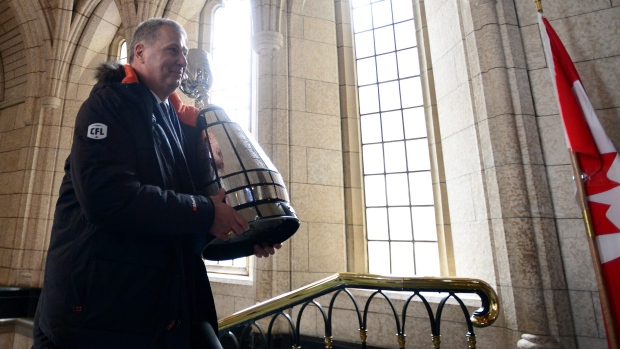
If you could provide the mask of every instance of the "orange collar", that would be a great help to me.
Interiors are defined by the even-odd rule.
[[[125,77],[122,81],[122,83],[126,84],[135,83],[139,83],[138,77],[136,73],[132,67],[127,64],[123,66],[125,71],[126,76]]]

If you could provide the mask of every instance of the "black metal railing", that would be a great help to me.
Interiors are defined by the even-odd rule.
[[[339,273],[309,285],[263,302],[227,317],[219,321],[219,336],[225,348],[276,348],[275,338],[281,337],[281,333],[276,333],[275,328],[276,320],[281,317],[285,319],[293,348],[301,348],[300,324],[305,311],[310,306],[315,307],[319,312],[324,324],[325,349],[332,349],[332,322],[334,318],[335,302],[337,297],[343,294],[351,300],[357,317],[361,348],[367,348],[369,306],[374,298],[383,297],[388,303],[396,325],[399,348],[405,348],[406,342],[405,326],[408,308],[414,299],[419,299],[426,311],[430,322],[431,338],[434,348],[439,349],[441,341],[441,321],[445,306],[449,300],[453,299],[462,311],[467,329],[466,337],[468,348],[476,348],[476,338],[473,327],[486,327],[491,325],[499,314],[499,304],[497,295],[490,285],[481,280],[462,278],[404,277],[390,277],[366,274]],[[481,306],[471,315],[458,294],[475,294],[480,298]],[[389,294],[384,291],[406,292],[405,300],[400,316]],[[358,302],[350,289],[358,289],[375,290],[368,297],[363,308],[359,306]],[[429,292],[435,292],[442,297],[434,312],[427,298]],[[326,310],[316,299],[333,292]],[[299,306],[295,322],[288,312],[296,306]],[[269,316],[267,331],[258,322],[267,322]]]

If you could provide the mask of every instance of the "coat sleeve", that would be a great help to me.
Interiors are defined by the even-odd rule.
[[[211,199],[204,196],[179,193],[167,190],[143,180],[145,170],[142,157],[152,154],[152,145],[144,144],[137,135],[145,132],[144,128],[151,123],[127,119],[127,106],[115,91],[110,88],[104,88],[92,93],[88,100],[83,104],[77,116],[70,161],[71,177],[80,206],[90,223],[115,227],[128,232],[171,235],[188,233],[205,236],[213,225],[214,209]],[[144,118],[140,114],[131,117]],[[146,132],[153,132],[150,128]]]

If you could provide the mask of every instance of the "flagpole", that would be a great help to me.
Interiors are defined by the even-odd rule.
[[[586,229],[590,251],[592,256],[594,269],[599,291],[599,296],[604,320],[605,324],[608,343],[611,349],[619,349],[615,331],[614,321],[610,309],[611,310],[604,279],[602,273],[599,251],[593,226],[587,198],[584,189],[580,164],[576,153],[569,149],[569,152],[572,165],[574,179],[577,189],[577,196],[582,212]]]
[[[541,13],[543,12],[542,1],[543,0],[533,0],[536,5],[537,9],[538,12]]]

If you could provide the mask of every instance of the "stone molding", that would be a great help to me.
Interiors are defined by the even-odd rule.
[[[555,338],[550,336],[544,336],[529,334],[523,334],[521,339],[517,343],[517,348],[522,349],[550,348],[561,348],[561,347]]]
[[[252,43],[254,51],[260,54],[271,52],[275,50],[280,50],[283,45],[283,35],[276,31],[262,31],[254,34],[252,38]]]

